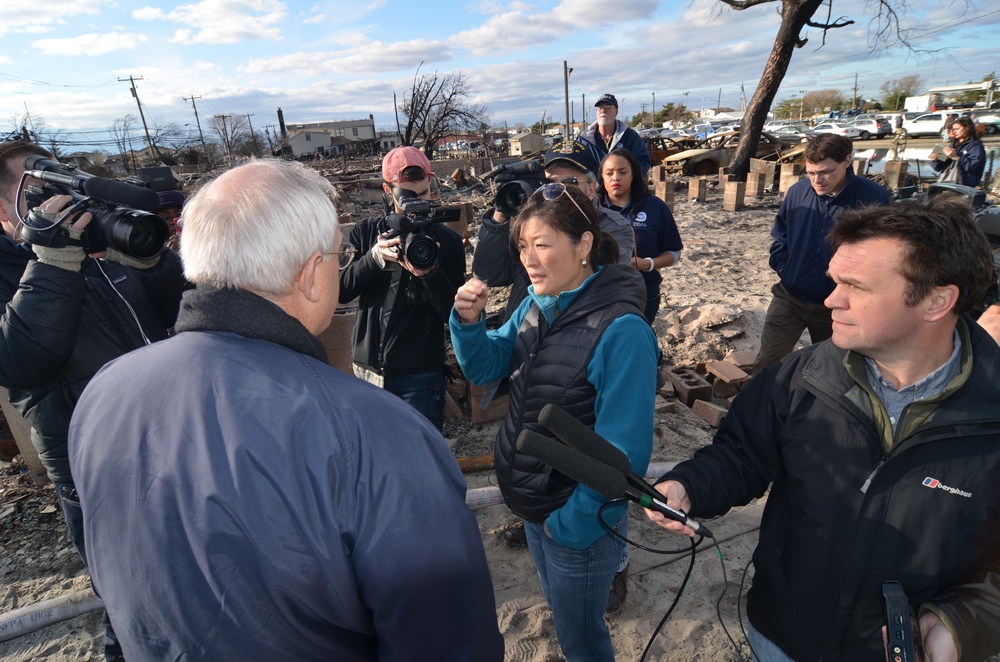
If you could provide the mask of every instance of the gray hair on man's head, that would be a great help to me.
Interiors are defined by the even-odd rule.
[[[336,205],[336,190],[330,182],[302,164],[263,158],[230,170],[200,189],[185,205],[182,217],[181,251],[185,275],[190,282],[222,288],[241,288],[263,295],[283,295],[291,292],[296,278],[310,256],[316,252],[332,252],[339,232]]]

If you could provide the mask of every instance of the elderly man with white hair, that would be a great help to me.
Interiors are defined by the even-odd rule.
[[[104,599],[128,660],[502,660],[504,646],[497,627],[493,592],[478,527],[464,500],[465,484],[446,443],[426,420],[394,396],[331,367],[316,336],[329,325],[338,299],[339,273],[354,257],[338,226],[334,190],[326,180],[299,164],[262,160],[231,170],[203,188],[186,206],[182,250],[186,276],[198,286],[184,297],[175,337],[115,360],[95,377],[81,399],[71,426],[70,455],[84,513],[87,549],[95,588]]]

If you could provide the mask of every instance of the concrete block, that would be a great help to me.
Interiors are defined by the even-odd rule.
[[[750,377],[746,372],[731,362],[725,361],[713,361],[706,364],[707,372],[715,376],[717,380],[732,384],[740,388],[748,382]]]
[[[746,184],[743,182],[729,181],[725,185],[723,204],[723,209],[727,211],[739,211],[745,209],[745,196]]]
[[[782,174],[779,183],[779,193],[784,193],[795,184],[802,179],[802,176],[798,174]]]
[[[654,182],[667,181],[667,170],[665,166],[661,165],[656,165],[651,170],[652,174],[652,178]]]
[[[352,362],[352,335],[357,313],[357,309],[353,307],[339,307],[335,313],[330,325],[319,337],[327,352],[330,364],[335,367],[349,374],[353,374]]]
[[[674,201],[674,183],[671,181],[656,181],[654,187],[656,196],[669,205],[672,205]]]
[[[855,158],[853,161],[853,169],[855,174],[859,176],[865,176],[868,170],[869,163],[869,159],[865,158]]]
[[[666,371],[661,369],[661,373],[665,384],[659,389],[657,393],[664,398],[674,398],[676,393],[673,383],[669,379],[666,373]]]
[[[460,204],[461,212],[461,218],[457,221],[442,223],[453,230],[464,240],[470,236],[469,229],[469,224],[475,221],[475,212],[473,203],[469,202],[463,202]]]
[[[700,178],[696,180],[688,180],[688,197],[690,202],[705,202],[707,194],[707,180],[703,178]]]
[[[654,403],[654,413],[674,413],[676,410],[676,400],[670,399],[670,400],[657,396]]]
[[[486,409],[482,409],[482,401],[485,391],[485,387],[475,385],[470,383],[468,397],[472,423],[478,425],[503,419],[507,414],[509,407],[509,397],[507,393],[497,393]]]
[[[444,395],[444,419],[450,421],[463,420],[465,415],[462,409],[450,392],[446,391]]]
[[[753,364],[756,359],[756,352],[752,350],[741,350],[730,353],[725,359],[748,373]]]
[[[749,173],[747,177],[746,188],[746,196],[758,198],[763,196],[765,189],[766,177],[765,173]]]
[[[667,376],[674,387],[679,401],[683,402],[686,406],[691,407],[696,400],[710,400],[712,396],[712,386],[692,368],[679,366],[668,371]]]
[[[784,163],[786,164],[781,164],[781,168],[780,172],[782,176],[787,175],[804,175],[804,166],[799,163]]]
[[[718,427],[721,422],[725,417],[729,410],[707,401],[701,400],[697,400],[692,407],[692,411],[696,414],[701,417],[714,427]]]
[[[720,379],[717,379],[712,382],[713,392],[713,396],[717,398],[724,399],[734,396],[739,392],[739,388],[735,385],[724,381]]]
[[[894,161],[890,160],[885,162],[883,170],[883,175],[886,180],[886,185],[888,189],[893,190],[897,189],[904,185],[908,167],[908,162],[904,160],[898,161]]]

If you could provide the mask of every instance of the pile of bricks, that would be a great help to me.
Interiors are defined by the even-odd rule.
[[[750,379],[748,371],[755,357],[752,351],[733,352],[723,361],[711,361],[689,366],[674,366],[662,369],[666,384],[658,391],[655,412],[674,412],[681,403],[716,428],[728,412],[729,406],[736,395]]]

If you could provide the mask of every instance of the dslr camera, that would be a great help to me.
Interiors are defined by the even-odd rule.
[[[38,155],[30,155],[24,161],[25,174],[20,183],[29,211],[26,218],[21,218],[21,233],[24,239],[31,244],[56,248],[75,245],[83,247],[86,253],[100,252],[110,247],[133,257],[144,259],[155,258],[163,252],[170,230],[161,218],[151,212],[157,208],[159,201],[157,194],[150,189],[88,174],[71,165],[65,165]],[[72,239],[63,223],[46,218],[39,208],[44,201],[56,195],[68,195],[74,200],[67,213],[88,212],[93,216],[79,240]],[[45,183],[23,186],[28,176],[40,180]]]
[[[429,269],[438,262],[439,248],[437,243],[428,233],[428,228],[435,223],[459,221],[461,217],[460,208],[432,205],[429,201],[420,199],[414,191],[398,188],[393,191],[402,210],[402,214],[390,214],[385,217],[391,231],[386,238],[402,237],[398,250],[410,264],[419,269]]]
[[[538,188],[546,184],[542,162],[538,159],[506,164],[493,171],[493,180],[497,188],[494,203],[497,210],[509,216],[514,214]]]

